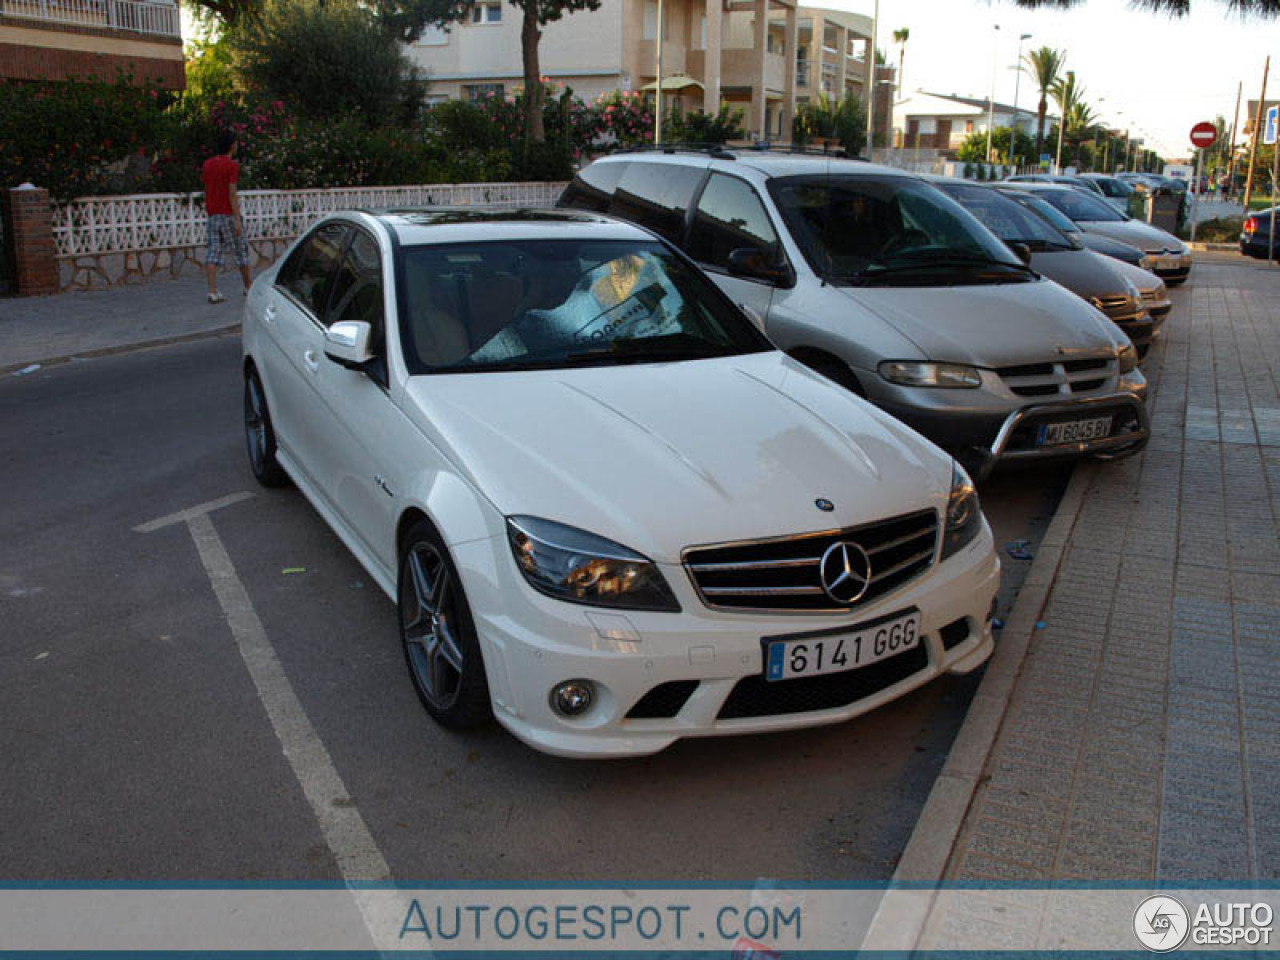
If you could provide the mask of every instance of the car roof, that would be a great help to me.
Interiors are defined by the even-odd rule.
[[[766,178],[792,176],[837,174],[843,176],[889,176],[920,180],[917,174],[896,168],[838,156],[814,153],[773,152],[748,148],[738,149],[718,149],[714,153],[690,149],[672,148],[669,152],[659,149],[623,152],[598,159],[596,163],[635,161],[662,163],[684,166],[710,167],[721,170],[748,169],[763,174]]]
[[[548,239],[568,237],[604,240],[653,240],[652,234],[640,228],[604,215],[576,210],[550,209],[484,210],[461,207],[425,207],[356,211],[375,220],[406,245],[457,243],[514,240]]]

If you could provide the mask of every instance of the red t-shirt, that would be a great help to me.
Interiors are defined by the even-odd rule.
[[[205,192],[206,212],[211,215],[229,215],[233,213],[230,202],[230,186],[238,181],[239,164],[227,155],[219,154],[206,160],[202,168],[202,178]]]

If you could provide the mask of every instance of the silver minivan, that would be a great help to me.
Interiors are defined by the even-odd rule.
[[[766,150],[705,151],[668,148],[603,157],[582,170],[560,199],[560,205],[604,212],[641,224],[676,244],[761,324],[774,343],[802,362],[888,411],[981,473],[998,462],[1075,455],[1112,458],[1135,453],[1147,443],[1146,385],[1129,339],[1100,311],[1029,268],[1026,249],[1014,251],[953,200],[921,177],[864,162]]]

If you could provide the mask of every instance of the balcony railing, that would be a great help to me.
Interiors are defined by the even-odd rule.
[[[73,0],[0,0],[0,15],[45,22],[130,31],[159,36],[181,38],[178,6],[169,0]]]

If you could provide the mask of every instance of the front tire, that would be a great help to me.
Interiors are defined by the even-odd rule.
[[[398,621],[402,646],[414,688],[425,709],[443,727],[459,730],[477,727],[491,719],[492,711],[485,669],[474,622],[457,571],[441,538],[429,524],[420,521],[411,528],[403,542],[397,590]]]
[[[257,372],[251,368],[245,375],[244,410],[245,433],[251,469],[259,485],[270,488],[282,487],[289,483],[289,478],[276,459],[277,445],[264,390]]]

